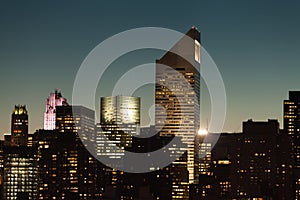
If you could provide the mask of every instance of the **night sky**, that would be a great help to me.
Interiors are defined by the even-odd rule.
[[[224,80],[228,99],[227,116],[224,131],[236,132],[241,130],[241,122],[250,118],[257,120],[266,120],[270,118],[282,120],[282,101],[287,98],[288,91],[300,89],[300,69],[299,65],[300,49],[300,1],[261,1],[257,0],[245,1],[200,1],[95,1],[0,1],[0,65],[1,69],[0,78],[0,135],[10,132],[10,117],[15,104],[26,104],[29,112],[30,132],[43,127],[43,113],[45,109],[45,101],[50,92],[57,88],[61,89],[64,96],[71,102],[73,84],[76,73],[84,59],[91,50],[102,41],[115,34],[133,28],[149,26],[170,28],[185,33],[193,25],[197,26],[201,33],[202,44],[212,57],[219,68]],[[119,73],[124,68],[146,62],[153,61],[161,56],[162,52],[148,50],[130,54],[119,59],[113,65],[111,75]],[[202,127],[206,127],[206,120],[209,115],[209,102],[206,89],[202,83]],[[98,97],[106,95],[104,91],[98,91]]]

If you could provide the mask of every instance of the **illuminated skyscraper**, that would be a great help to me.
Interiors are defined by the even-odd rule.
[[[66,99],[62,97],[62,95],[60,91],[55,90],[55,93],[51,92],[46,102],[46,109],[44,115],[44,129],[47,130],[54,130],[56,127],[56,121],[55,123],[56,115],[56,106],[64,106],[68,105],[67,101]]]
[[[197,184],[199,175],[198,172],[198,142],[195,137],[196,137],[200,124],[200,75],[199,71],[200,65],[200,32],[194,27],[186,33],[186,36],[181,39],[160,59],[156,61],[156,77],[155,100],[156,105],[155,120],[157,130],[161,130],[159,134],[163,136],[170,135],[176,135],[182,137],[182,141],[188,146],[186,158],[182,157],[173,163],[179,170],[184,165],[188,172],[188,178],[184,181],[182,175],[186,173],[183,169],[181,176],[180,171],[176,172],[178,177],[173,177],[172,199],[188,199],[188,190],[189,184]],[[181,74],[185,81],[180,80],[179,72]],[[176,54],[182,54],[184,58],[178,55]],[[187,87],[187,83],[189,83],[189,87]],[[163,67],[167,66],[171,68]]]
[[[133,123],[136,124],[140,124],[140,98],[138,97],[124,96],[114,96],[110,97],[102,97],[101,100],[101,123],[106,123],[125,124]]]
[[[36,149],[30,147],[26,147],[22,146],[23,147],[4,147],[4,181],[3,179],[4,186],[4,199],[9,200],[24,199],[35,200],[37,199],[38,183],[37,184],[38,179],[37,174],[37,160]]]
[[[102,97],[101,100],[100,123],[97,126],[97,154],[100,155],[108,156],[111,158],[121,158],[122,155],[124,155],[124,147],[130,147],[132,143],[132,136],[139,135],[140,119],[140,97],[120,96],[112,96],[110,97]],[[118,146],[118,151],[113,148],[114,144]],[[108,142],[104,138],[105,135],[109,140]]]
[[[26,106],[16,105],[12,114],[11,123],[11,145],[16,146],[27,146],[28,128],[28,114],[26,108]]]

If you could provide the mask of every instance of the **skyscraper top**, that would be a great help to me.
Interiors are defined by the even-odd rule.
[[[200,37],[200,33],[194,25],[185,35],[180,38],[180,40],[175,43],[170,50],[171,51],[166,52],[161,58],[157,60],[157,64],[158,63],[174,68],[178,68],[180,66],[185,66],[185,68],[189,68],[189,71],[193,71],[196,69],[194,68],[199,68],[198,64],[200,64],[200,42],[201,44]],[[197,63],[193,62],[197,60]]]
[[[26,105],[15,105],[15,107],[13,111],[13,114],[18,115],[27,114]]]
[[[192,29],[194,29],[198,30],[196,26],[194,25],[193,24]]]
[[[51,92],[47,99],[46,103],[46,107],[44,115],[44,129],[47,130],[54,130],[55,128],[56,106],[65,106],[70,105],[67,103],[67,99],[62,96],[61,91],[56,89],[55,92]]]

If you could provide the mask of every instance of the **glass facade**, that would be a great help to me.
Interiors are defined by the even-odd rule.
[[[136,124],[140,124],[140,98],[136,97],[126,96],[114,96],[112,97],[102,97],[101,100],[101,123],[106,123],[125,124],[129,124],[131,123]]]
[[[199,175],[198,164],[198,150],[199,146],[196,136],[200,126],[200,75],[199,71],[200,65],[200,34],[194,26],[186,35],[174,45],[170,51],[165,54],[162,58],[156,61],[156,77],[155,100],[156,105],[155,118],[156,129],[160,131],[161,136],[175,135],[181,137],[183,143],[187,144],[187,149],[186,158],[181,157],[173,163],[175,168],[182,169],[181,172],[177,171],[173,177],[174,181],[172,183],[172,199],[188,199],[188,191],[189,184],[197,184]],[[188,172],[188,177],[185,181],[181,177],[186,173],[186,169]],[[180,151],[179,147],[176,151]]]
[[[101,116],[100,122],[97,126],[97,137],[96,141],[97,145],[97,155],[102,156],[107,156],[112,159],[121,158],[124,154],[126,147],[131,147],[132,143],[132,136],[139,135],[140,125],[140,97],[120,96],[112,96],[110,97],[102,97],[101,100],[100,116]]]

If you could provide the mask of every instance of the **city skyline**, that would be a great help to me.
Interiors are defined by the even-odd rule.
[[[81,63],[89,51],[99,43],[112,35],[131,28],[150,26],[160,26],[184,32],[193,25],[197,26],[202,33],[202,40],[203,44],[217,64],[224,80],[228,99],[228,113],[224,131],[237,132],[241,130],[240,122],[252,118],[256,120],[264,120],[268,118],[279,119],[282,128],[282,106],[281,101],[287,97],[287,91],[299,89],[300,82],[297,76],[300,72],[297,56],[300,52],[298,36],[300,32],[299,24],[300,16],[298,10],[300,3],[296,2],[283,3],[276,1],[253,1],[245,3],[237,1],[228,2],[203,2],[195,1],[189,5],[172,2],[172,8],[168,8],[168,2],[159,2],[160,8],[153,2],[144,4],[135,2],[130,9],[125,9],[125,2],[116,4],[107,2],[104,6],[101,2],[75,2],[71,3],[63,2],[58,6],[49,2],[9,2],[3,3],[0,9],[1,17],[0,24],[3,30],[0,34],[0,64],[1,68],[0,81],[1,101],[0,116],[0,134],[10,133],[10,114],[15,104],[26,104],[29,112],[30,134],[43,125],[42,119],[46,98],[53,89],[60,88],[66,98],[70,101],[74,77]],[[163,53],[152,51],[146,51],[142,53],[134,52],[121,58],[113,64],[116,69],[120,69],[120,73],[134,65],[153,60]],[[206,125],[208,109],[204,102],[210,102],[206,99],[201,99],[202,111],[201,115],[202,125]],[[203,89],[202,97],[208,96]],[[116,71],[112,69],[111,74]],[[96,96],[107,96],[106,94]]]
[[[28,130],[30,112],[24,104],[16,105],[11,115],[11,134],[6,134],[4,140],[0,140],[0,193],[4,199],[26,200],[43,199],[113,200],[118,199],[177,199],[183,200],[208,199],[298,199],[300,195],[299,157],[300,109],[300,90],[288,90],[288,98],[279,101],[283,110],[284,129],[280,129],[278,118],[274,120],[269,112],[263,111],[268,120],[247,119],[239,121],[243,129],[235,134],[225,133],[223,129],[213,132],[216,123],[223,125],[222,118],[216,120],[215,114],[222,116],[225,99],[225,93],[219,71],[212,65],[208,68],[206,51],[202,47],[199,30],[193,25],[184,35],[176,38],[176,43],[155,46],[158,34],[158,38],[168,40],[174,36],[174,32],[165,34],[155,28],[135,29],[138,34],[129,31],[132,37],[114,38],[114,45],[105,45],[102,52],[96,50],[86,58],[78,73],[84,77],[78,81],[78,75],[74,83],[72,101],[71,103],[59,89],[51,93],[46,100],[44,118],[44,127],[29,135]],[[128,74],[124,68],[116,68],[110,72],[105,66],[110,64],[105,59],[113,61],[114,54],[122,55],[123,45],[132,50],[143,48],[154,48],[163,49],[167,52],[155,59],[155,68],[146,67],[155,72],[155,80],[144,80],[152,76],[151,71],[144,71],[140,74],[136,74],[129,79],[135,89],[130,94],[131,86],[119,81],[124,85],[119,92],[111,91],[105,83],[113,83],[115,78],[122,80],[118,75],[122,72]],[[146,127],[141,126],[152,95],[155,103],[154,124]],[[209,96],[207,89],[210,93],[212,108],[212,122],[207,121],[207,127],[200,125],[200,113],[209,119]],[[134,81],[142,79],[151,87],[140,87],[141,83]],[[260,106],[265,107],[261,97],[255,93],[255,99],[260,98],[261,102]],[[207,85],[200,85],[201,73]],[[106,81],[97,78],[98,74],[104,75]],[[95,72],[83,65],[95,67]],[[89,101],[78,101],[79,96]],[[269,102],[278,100],[269,96]],[[90,103],[95,99],[97,106]],[[100,117],[95,117],[98,110]],[[103,66],[107,71],[101,72]],[[207,69],[214,72],[208,74]],[[87,105],[94,106],[91,110]],[[206,69],[200,72],[200,67]],[[204,106],[200,107],[201,100]],[[92,90],[94,95],[89,95]]]
[[[244,121],[251,120],[262,121],[271,119],[272,120],[278,120],[280,125],[281,130],[282,129],[284,125],[284,113],[281,113],[281,118],[274,118],[268,117],[264,119],[258,119],[250,117],[244,120],[242,120],[238,123],[240,123]],[[44,117],[42,115],[41,118],[41,125],[35,129],[27,132],[30,134],[40,129],[44,129],[43,125],[44,121]],[[11,122],[8,123],[8,131],[0,133],[0,139],[4,139],[4,135],[6,134],[10,134],[11,132]],[[22,106],[28,107],[27,106],[26,104],[12,104],[11,111],[13,114],[15,110],[15,107]],[[299,92],[295,90],[289,90],[285,92],[287,92],[287,96],[284,98],[280,100],[283,101],[288,98],[290,92]],[[232,133],[237,133],[241,132],[242,129],[237,130],[239,131],[223,131],[221,132]],[[200,130],[206,130],[207,126],[207,122],[204,126],[202,122],[201,128],[203,128]],[[147,127],[155,125],[153,124],[147,124],[143,126],[140,127]],[[30,111],[27,107],[27,112],[29,119],[30,117]],[[10,122],[11,121],[11,115],[10,113],[7,113],[9,119]],[[100,121],[101,117],[102,116],[96,118],[98,119],[98,121],[94,123],[98,123]],[[30,125],[30,120],[28,120],[28,130],[30,130],[29,128],[31,124]],[[108,96],[104,97],[99,97],[99,99],[104,98],[110,97],[112,96]],[[83,106],[81,105],[74,105],[70,104],[73,106]],[[133,97],[135,97],[142,98],[137,96],[132,96]],[[88,108],[88,109],[92,110],[89,108]]]

